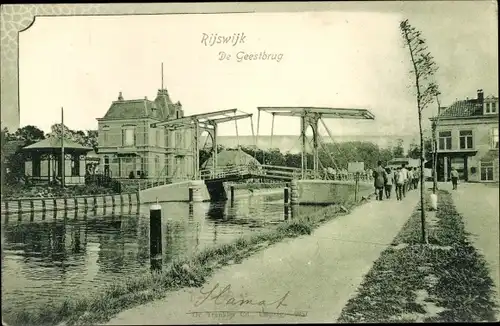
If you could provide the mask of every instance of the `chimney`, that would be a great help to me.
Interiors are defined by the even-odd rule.
[[[144,100],[146,100],[147,102],[148,99],[146,95],[144,98]]]
[[[484,101],[484,94],[482,89],[478,89],[480,90],[477,90],[477,100],[482,104]]]
[[[123,101],[123,98],[121,90],[119,93],[118,99],[119,101]]]

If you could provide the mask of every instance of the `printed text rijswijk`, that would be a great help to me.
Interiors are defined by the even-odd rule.
[[[212,46],[215,44],[233,44],[231,45],[235,46],[238,44],[244,44],[246,39],[245,33],[244,32],[242,33],[235,33],[232,35],[226,36],[220,35],[217,33],[213,33],[209,34],[203,33],[202,36],[201,43],[205,45],[206,46]]]

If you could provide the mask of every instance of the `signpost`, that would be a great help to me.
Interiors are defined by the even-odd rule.
[[[359,184],[359,176],[361,172],[364,172],[364,162],[349,162],[348,165],[348,172],[350,173],[354,173],[355,179],[355,202],[357,201],[358,187],[359,187],[358,182]]]

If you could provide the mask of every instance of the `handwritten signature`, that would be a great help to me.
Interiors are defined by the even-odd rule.
[[[203,299],[198,300],[194,303],[195,307],[199,307],[201,305],[206,302],[212,302],[218,305],[241,306],[252,306],[269,307],[273,307],[277,309],[281,307],[286,307],[285,301],[290,293],[289,291],[275,301],[269,302],[265,300],[259,300],[244,298],[238,299],[233,296],[231,292],[231,285],[226,285],[223,289],[218,283],[210,290],[205,292],[200,289],[200,293],[203,295]]]

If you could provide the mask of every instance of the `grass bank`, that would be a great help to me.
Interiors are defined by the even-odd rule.
[[[470,243],[460,215],[456,211],[450,193],[441,190],[438,195],[438,212],[427,212],[427,228],[429,232],[429,245],[420,244],[420,212],[417,208],[409,220],[395,239],[392,246],[385,250],[366,276],[355,297],[350,300],[342,312],[338,322],[471,322],[494,321],[494,285],[488,273],[487,267],[483,258]]]
[[[212,273],[226,265],[239,262],[252,254],[286,238],[291,238],[311,234],[314,229],[323,223],[337,216],[347,214],[340,206],[330,206],[308,216],[304,216],[284,222],[271,231],[267,231],[243,237],[232,243],[204,250],[192,259],[178,260],[174,262],[161,273],[147,274],[130,279],[126,282],[113,284],[99,295],[91,297],[82,297],[67,299],[61,304],[23,312],[3,311],[3,319],[10,325],[56,325],[60,324],[71,325],[86,325],[106,322],[119,312],[150,301],[164,297],[168,292],[178,290],[185,287],[201,287]],[[359,204],[349,203],[343,203],[343,207],[349,210]]]
[[[68,197],[66,198],[82,195],[116,194],[117,192],[110,188],[94,185],[69,185],[64,188],[58,185],[25,185],[21,184],[11,185],[4,184],[2,187],[2,199],[12,199],[40,197],[40,198],[63,197]]]

